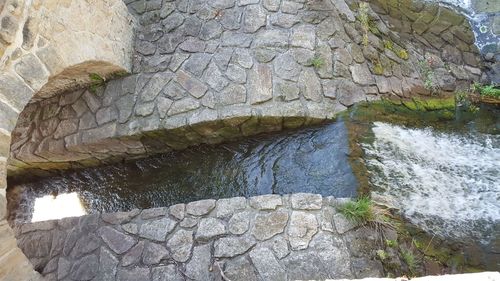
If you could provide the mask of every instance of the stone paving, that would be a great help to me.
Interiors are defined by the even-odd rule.
[[[291,195],[264,195],[246,199],[242,197],[214,200],[204,200],[162,208],[96,215],[27,224],[16,226],[18,244],[37,270],[48,280],[115,280],[119,281],[174,280],[286,280],[359,278],[384,276],[381,263],[373,258],[378,237],[375,231],[352,224],[336,211],[336,207],[347,199],[338,199],[312,194],[299,193]]]
[[[342,0],[286,1],[282,0],[150,1],[125,1],[137,20],[133,74],[107,83],[104,87],[67,93],[28,105],[21,115],[13,133],[9,169],[10,174],[38,168],[49,170],[95,165],[202,143],[217,143],[225,140],[264,132],[297,127],[331,118],[356,102],[387,97],[403,98],[418,95],[429,95],[431,91],[452,92],[457,88],[467,88],[471,81],[478,81],[482,76],[481,59],[474,45],[474,36],[463,16],[436,4],[415,1],[406,8],[394,7],[381,0],[370,6],[363,13],[369,17],[369,29],[364,31],[359,19],[361,13],[357,3],[348,5]]]

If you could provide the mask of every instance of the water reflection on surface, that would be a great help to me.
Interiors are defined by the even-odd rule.
[[[76,217],[86,215],[87,213],[81,201],[79,195],[75,192],[70,193],[55,195],[47,195],[35,199],[33,209],[32,222],[59,219],[67,217]]]
[[[20,206],[15,210],[11,210],[11,219],[29,220],[34,198],[56,192],[60,193],[75,192],[79,194],[87,211],[91,213],[150,208],[209,198],[220,198],[266,194],[284,194],[300,192],[308,192],[339,197],[351,197],[356,195],[357,182],[348,161],[348,145],[347,130],[342,120],[332,124],[296,131],[250,138],[237,142],[215,145],[202,145],[197,147],[140,160],[130,163],[94,168],[73,172],[67,172],[60,176],[42,179],[36,181],[11,185],[10,190],[20,190]]]

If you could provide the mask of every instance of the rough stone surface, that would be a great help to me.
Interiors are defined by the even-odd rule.
[[[68,279],[75,280],[155,280],[217,280],[222,272],[232,280],[303,280],[348,279],[368,277],[379,277],[384,275],[381,265],[373,256],[380,245],[374,242],[381,238],[379,232],[368,227],[352,228],[339,227],[339,215],[332,209],[346,199],[325,198],[318,200],[322,196],[311,194],[294,194],[281,196],[277,210],[261,210],[260,206],[267,201],[276,203],[276,196],[252,197],[247,200],[260,202],[257,208],[247,205],[240,206],[232,216],[215,217],[215,212],[226,213],[222,209],[196,217],[201,222],[186,229],[181,225],[171,229],[162,241],[137,235],[128,235],[116,230],[128,224],[143,226],[150,223],[157,224],[159,229],[170,228],[164,221],[165,217],[143,218],[140,214],[170,214],[172,208],[177,211],[182,210],[183,204],[162,209],[158,208],[140,211],[124,212],[99,216],[92,215],[79,218],[67,218],[60,221],[39,222],[16,226],[15,231],[21,248],[33,264],[43,268],[43,276],[48,280]],[[195,233],[204,227],[206,231],[212,231],[211,226],[217,229],[219,224],[229,225],[229,231],[200,240],[195,239]],[[234,207],[233,202],[247,202],[245,198],[238,197],[219,200],[213,203],[219,208],[226,207],[231,211]],[[130,218],[123,221],[115,220],[108,222],[110,218]],[[324,222],[335,223],[335,228],[330,227]],[[188,214],[183,221],[191,218]],[[317,210],[318,202],[323,202]],[[62,245],[58,252],[58,245]]]
[[[50,170],[102,164],[148,154],[168,151],[202,143],[216,143],[226,140],[219,132],[232,131],[231,137],[243,136],[280,129],[284,126],[267,126],[259,119],[271,116],[278,117],[331,118],[339,111],[361,101],[378,99],[383,95],[398,99],[430,92],[424,88],[421,63],[431,53],[442,62],[431,65],[439,92],[453,92],[456,85],[464,85],[481,78],[483,63],[472,45],[474,36],[463,23],[464,19],[446,8],[441,8],[439,17],[434,19],[435,4],[409,5],[411,12],[394,9],[384,12],[376,8],[380,0],[371,2],[370,17],[379,32],[367,34],[368,46],[363,43],[364,32],[354,24],[359,11],[351,10],[346,3],[268,0],[256,1],[223,0],[207,3],[196,1],[155,1],[138,0],[127,2],[130,11],[137,19],[132,75],[108,82],[94,94],[80,90],[62,94],[52,102],[40,101],[32,105],[35,111],[22,112],[18,124],[13,133],[13,143],[19,143],[11,150],[10,157],[16,160],[9,164],[10,172],[21,174],[32,169]],[[10,74],[0,75],[0,88],[8,104],[14,105],[15,110],[2,110],[3,120],[12,120],[33,93],[28,85],[43,84],[38,81],[46,69],[40,67],[40,60],[52,72],[51,62],[46,60],[50,52],[44,49],[34,54],[21,54],[13,65],[26,82]],[[149,147],[150,136],[169,135],[169,131],[185,126],[196,126],[196,132],[205,131],[203,138],[193,138],[186,135],[161,147]],[[212,126],[221,119],[242,119],[253,115],[252,121],[228,125],[220,130],[199,128]],[[285,110],[298,100],[309,110]],[[420,18],[407,16],[422,12],[426,15]],[[16,125],[14,121],[2,126],[11,129]],[[394,23],[408,21],[405,29]],[[412,41],[406,40],[415,34],[419,37]],[[59,142],[51,144],[51,137]],[[33,35],[29,42],[35,43]]]
[[[288,213],[279,211],[275,211],[277,212],[272,212],[268,214],[261,214],[257,215],[255,219],[255,223],[253,231],[253,236],[258,240],[266,240],[284,231],[284,229],[288,222]]]
[[[437,4],[430,2],[388,8],[377,0],[371,2],[370,16],[379,32],[368,33],[369,47],[364,46],[363,31],[355,23],[358,13],[343,1],[218,0],[209,2],[176,0],[125,1],[129,9],[119,0],[91,2],[67,1],[60,5],[47,1],[8,1],[0,5],[0,133],[9,135],[10,153],[0,144],[0,155],[9,159],[10,174],[23,173],[26,168],[42,170],[59,169],[101,164],[146,155],[148,138],[134,138],[144,133],[183,128],[190,130],[192,125],[218,122],[217,118],[246,121],[236,122],[240,136],[261,133],[264,117],[288,114],[323,119],[359,101],[377,99],[383,95],[399,98],[430,94],[424,87],[421,63],[433,54],[436,58],[430,66],[437,79],[433,80],[440,93],[451,93],[460,85],[467,85],[482,78],[498,79],[498,50],[488,55],[485,63],[473,43],[475,37],[463,17],[442,6],[436,18]],[[111,225],[100,220],[99,229],[104,229],[104,237],[87,221],[85,231],[94,233],[114,255],[133,248],[129,240],[156,236],[162,244],[176,229],[168,225],[157,232],[155,219],[140,223],[128,222],[126,226],[116,217]],[[46,257],[54,262],[46,269],[51,271],[56,258],[61,267],[49,274],[71,278],[69,271],[79,258],[98,254],[92,241],[87,249],[82,241],[73,249],[81,235],[75,234],[58,253],[66,257]],[[133,269],[117,268],[115,278],[121,280],[138,280],[152,276],[150,268],[137,267]],[[29,280],[33,272],[3,265],[0,269],[6,280]],[[212,132],[196,140],[181,135],[182,147],[203,142],[216,143],[224,140],[217,133]],[[1,255],[1,260],[18,261],[22,268],[30,268],[18,248]],[[89,73],[95,73],[109,81],[91,91],[73,90],[94,83]],[[254,201],[257,211],[284,208],[287,202],[259,202]],[[497,11],[492,4],[473,1],[474,8],[490,13]],[[194,229],[197,219],[171,215],[172,221],[181,220]],[[126,70],[133,74],[109,82],[112,74]],[[306,110],[286,111],[298,99]],[[160,151],[147,151],[153,153],[180,148],[178,143],[169,144]],[[75,272],[88,277],[85,267],[75,267]],[[5,168],[1,165],[0,184],[5,182]],[[498,19],[494,17],[493,32],[498,33]],[[22,235],[53,231],[39,229]],[[115,241],[123,236],[126,248]],[[318,218],[321,227],[332,229]],[[201,209],[195,216],[207,216]],[[13,236],[2,228],[7,238]],[[132,216],[130,221],[142,219]],[[490,72],[484,72],[486,63]],[[38,259],[32,264],[44,263]]]
[[[293,211],[290,218],[290,225],[288,229],[289,240],[291,245],[292,249],[296,250],[303,249],[307,248],[313,236],[317,233],[318,229],[318,225],[316,217],[312,214],[301,211]]]
[[[212,218],[202,218],[198,224],[198,228],[196,233],[195,238],[199,240],[206,240],[222,235],[226,233],[226,227],[222,221],[218,219]]]

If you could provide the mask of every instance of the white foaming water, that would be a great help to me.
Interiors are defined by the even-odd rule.
[[[367,165],[372,174],[371,179],[377,190],[373,191],[387,198],[406,214],[408,219],[427,230],[442,236],[455,237],[470,237],[471,233],[483,237],[491,235],[483,232],[500,223],[500,136],[483,134],[463,135],[436,132],[430,129],[413,129],[377,122],[373,126],[375,138],[374,143],[364,146],[367,157]]]

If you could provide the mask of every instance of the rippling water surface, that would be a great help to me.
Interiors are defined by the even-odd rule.
[[[11,208],[11,219],[29,220],[32,212],[35,199],[53,193],[77,192],[88,212],[106,212],[163,206],[209,198],[221,198],[239,196],[250,196],[264,194],[283,194],[301,192],[319,193],[326,196],[351,197],[356,195],[357,182],[348,162],[348,146],[347,129],[342,121],[331,124],[292,132],[256,137],[236,142],[212,146],[206,145],[149,158],[130,163],[89,169],[73,172],[67,172],[60,176],[25,183],[11,184],[11,194],[15,189],[20,190],[20,206]]]

